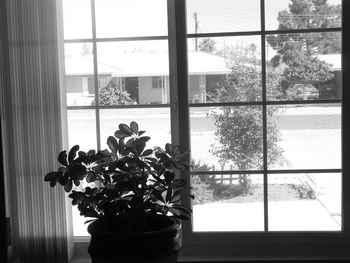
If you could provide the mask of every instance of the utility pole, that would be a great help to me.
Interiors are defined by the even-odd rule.
[[[195,25],[195,34],[197,34],[199,26],[198,20],[197,18],[197,14],[195,11],[194,15]],[[198,40],[196,35],[195,40],[195,51],[199,50],[198,49]]]

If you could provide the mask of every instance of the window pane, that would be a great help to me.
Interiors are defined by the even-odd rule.
[[[198,103],[246,101],[257,101],[261,100],[261,60],[260,37],[256,36],[224,37],[202,38],[188,38],[188,44],[189,98],[189,103]]]
[[[326,28],[341,27],[341,0],[315,1],[293,1],[294,3],[290,0],[265,0],[266,20],[266,30],[304,29]],[[319,3],[318,5],[312,4],[310,2]],[[321,3],[325,1],[325,4]]]
[[[76,43],[72,44],[65,44],[65,64],[66,86],[67,106],[87,106],[92,105],[95,97],[95,84],[94,71],[92,49],[92,43]]]
[[[342,86],[341,57],[341,34],[338,32],[330,32],[326,33],[281,34],[277,35],[268,35],[266,39],[267,75],[267,98],[270,100],[319,100],[340,99]]]
[[[260,0],[247,0],[243,1],[237,0],[187,0],[187,31],[189,34],[198,33],[229,32],[251,31],[260,30]]]
[[[232,107],[190,108],[191,145],[191,150],[192,160],[196,163],[207,166],[212,170],[247,170],[262,169],[263,156],[262,115],[262,108],[259,106],[230,106]]]
[[[341,174],[336,174],[270,174],[268,177],[268,198],[269,202],[268,206],[269,230],[274,231],[341,231]]]
[[[136,109],[106,109],[100,111],[101,125],[101,148],[105,149],[107,146],[106,142],[109,136],[113,136],[115,131],[119,129],[118,125],[122,123],[129,125],[131,121],[136,121],[139,125],[140,130],[146,131],[145,136],[150,136],[151,138],[147,143],[147,147],[150,148],[157,146],[164,148],[166,143],[171,143],[170,113],[170,108],[138,108]]]
[[[310,105],[276,106],[268,106],[268,135],[269,143],[268,152],[269,168],[290,169],[322,169],[333,168],[337,169],[341,168],[341,108],[339,104],[330,104],[325,105]]]
[[[169,79],[169,64],[167,40],[158,40],[155,41],[110,42],[102,43],[97,43],[98,57],[98,66],[100,90],[99,89],[100,105],[143,104],[170,104]],[[157,81],[158,88],[153,88],[153,78],[158,78]]]
[[[76,145],[80,145],[80,150],[87,152],[88,150],[97,148],[96,124],[96,118],[94,110],[68,110],[68,131],[69,147]]]
[[[150,36],[163,35],[167,35],[167,1],[161,0],[97,0],[95,1],[96,11],[96,25],[97,37],[101,38],[114,37]]]
[[[91,0],[63,0],[63,11],[64,33],[64,39],[78,39],[91,38],[92,36],[91,10]]]
[[[192,185],[195,198],[193,202],[193,231],[197,232],[202,231],[264,231],[263,180],[263,175],[192,175]]]

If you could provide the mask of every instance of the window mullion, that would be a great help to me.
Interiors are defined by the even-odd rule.
[[[95,4],[95,0],[91,0],[91,7],[92,23],[93,51],[93,56],[94,76],[95,96],[95,106],[94,106],[96,117],[96,129],[97,149],[101,151],[101,137],[100,135],[101,131],[100,124],[100,120],[99,99],[99,84],[97,58],[97,52],[96,31],[96,23]]]
[[[263,179],[264,195],[264,230],[268,232],[268,175],[267,177],[268,162],[267,153],[268,155],[267,142],[267,115],[266,92],[266,56],[265,33],[265,1],[261,0],[260,2],[261,30],[261,57],[262,91],[262,98],[263,106],[262,104],[263,138],[263,175],[264,181]]]
[[[181,152],[189,151],[190,146],[189,127],[188,91],[188,76],[187,53],[186,22],[186,13],[185,0],[168,0],[168,14],[169,56],[169,76],[170,96],[171,118],[172,143],[179,146]],[[185,222],[183,228],[184,236],[192,231],[190,223]],[[181,171],[181,177],[188,181],[189,181],[189,171]],[[182,201],[186,205],[190,206],[191,204],[189,198]]]

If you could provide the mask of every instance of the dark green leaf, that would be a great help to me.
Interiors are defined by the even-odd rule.
[[[138,136],[140,136],[146,132],[144,131],[139,131],[138,134]]]
[[[45,174],[44,181],[57,181],[58,179],[62,174],[61,172],[52,172],[48,173],[46,176]]]
[[[169,184],[174,180],[175,174],[169,171],[167,171],[164,173],[164,177],[167,184]]]
[[[96,220],[97,219],[92,219],[85,221],[84,224],[90,223]]]
[[[64,188],[65,192],[70,192],[72,189],[72,185],[73,187],[72,182],[70,179],[65,185]]]
[[[136,140],[135,140],[133,144],[133,147],[138,155],[140,155],[143,151],[146,146],[146,143],[144,141]]]
[[[72,163],[76,156],[76,154],[79,149],[79,145],[76,145],[72,147],[69,152],[68,159],[69,164]]]
[[[135,139],[133,138],[132,138],[128,140],[125,145],[127,145],[125,146],[129,148],[129,149],[133,147],[133,143]]]
[[[165,146],[165,149],[167,153],[171,156],[172,156],[172,145],[169,143],[168,142]]]
[[[173,192],[171,188],[170,188],[166,190],[166,196],[165,200],[166,202],[170,202],[171,198]]]
[[[118,142],[115,137],[111,136],[109,136],[107,140],[107,144],[112,152],[115,154],[117,154],[118,149],[119,147]]]
[[[80,185],[80,181],[79,180],[75,180],[73,181],[75,186],[79,186]]]
[[[123,132],[119,130],[117,130],[114,134],[115,137],[118,138],[124,138],[130,136],[128,133]]]
[[[62,151],[61,151],[58,156],[58,159],[59,163],[65,166],[68,166],[67,158],[67,154],[66,150]]]
[[[139,137],[138,140],[146,142],[150,140],[151,138],[148,136],[141,136],[143,137]]]
[[[86,177],[86,182],[90,183],[95,182],[96,178],[96,175],[93,173],[88,173],[88,175]]]
[[[138,132],[138,128],[139,130],[138,124],[136,122],[132,121],[130,124],[130,127],[133,133],[137,134]]]
[[[152,154],[153,152],[153,150],[152,149],[148,149],[144,151],[141,155],[143,157],[144,156],[148,156]]]
[[[127,125],[125,124],[120,124],[119,127],[120,131],[121,131],[124,133],[129,135],[127,136],[131,136],[133,133],[132,129]]]
[[[185,186],[186,186],[187,183],[186,182],[184,179],[175,179],[172,185],[174,188],[181,188]]]
[[[69,179],[70,178],[66,175],[68,174],[64,174],[63,176],[59,178],[58,182],[63,186],[67,184]]]
[[[181,200],[182,190],[178,190],[174,192],[172,196],[170,201],[173,202],[177,202]]]

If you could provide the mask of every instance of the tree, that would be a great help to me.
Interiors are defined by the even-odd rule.
[[[263,133],[262,108],[259,106],[222,106],[211,112],[211,114],[214,118],[216,129],[215,134],[217,142],[213,147],[211,151],[213,155],[217,157],[222,164],[233,163],[238,170],[261,169],[263,166]],[[210,95],[212,101],[220,103],[225,102],[260,101],[262,90],[260,61],[257,58],[257,51],[254,44],[249,47],[237,47],[228,49],[224,52],[227,64],[231,71],[226,78],[225,84]],[[280,108],[270,105],[267,109],[267,125],[268,131],[267,136],[268,158],[268,164],[272,166],[282,155],[282,150],[277,144],[280,139],[280,135],[277,126],[277,117]],[[279,93],[280,72],[273,71],[267,74],[267,88],[270,93]],[[250,189],[250,177],[246,174],[241,174],[238,179],[244,190],[242,194],[247,194]]]
[[[117,80],[113,78],[108,84],[106,87],[102,88],[99,92],[99,105],[103,106],[118,105],[131,104],[135,104],[135,101],[132,100],[129,93],[127,91],[123,90],[120,84]],[[93,100],[92,105],[96,104]]]
[[[216,42],[211,38],[204,38],[200,40],[198,48],[200,49],[198,50],[208,53],[214,53],[216,50],[216,46],[215,48]]]
[[[329,54],[340,53],[341,49],[340,42],[340,34],[336,32],[330,32],[326,33],[300,33],[272,35],[267,36],[267,41],[270,46],[278,52],[271,60],[273,66],[277,67],[284,64],[284,77],[282,82],[282,86],[287,89],[295,84],[317,84],[325,82],[333,78],[334,76],[330,69],[329,65],[318,58],[318,54]],[[322,28],[339,27],[341,23],[341,9],[340,5],[335,6],[327,4],[327,0],[291,0],[288,11],[284,10],[278,13],[279,30],[300,29],[309,29]]]

